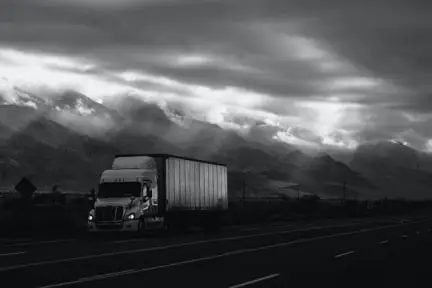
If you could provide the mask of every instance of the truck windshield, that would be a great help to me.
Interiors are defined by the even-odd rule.
[[[99,188],[98,197],[101,198],[112,198],[129,197],[133,196],[136,197],[140,197],[141,191],[141,182],[107,182],[99,184]]]

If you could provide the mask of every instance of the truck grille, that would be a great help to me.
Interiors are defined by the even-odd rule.
[[[98,221],[121,221],[123,217],[123,207],[107,206],[103,207],[96,207],[95,212],[95,220]]]

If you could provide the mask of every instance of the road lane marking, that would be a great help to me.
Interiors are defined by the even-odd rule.
[[[399,237],[404,239],[408,238],[408,235],[402,235]]]
[[[365,221],[363,222],[359,220],[355,223],[351,222],[351,221],[344,224],[336,225],[332,225],[328,222],[327,225],[321,226],[318,224],[325,224],[327,223],[312,223],[304,224],[303,227],[311,228],[310,230],[300,229],[285,231],[277,232],[272,232],[256,234],[243,235],[247,237],[251,235],[253,236],[255,235],[260,236],[275,235],[283,233],[300,232],[310,231],[316,229],[336,228],[345,227],[352,227],[353,225],[370,224],[377,223],[383,219],[378,219],[378,221]],[[287,228],[299,226],[301,227],[301,224],[289,224],[280,226],[271,225],[267,226],[259,225],[252,225],[248,226],[244,225],[238,225],[234,227],[240,228],[244,228],[237,231],[240,232],[252,232],[257,228],[273,227],[274,228]],[[147,241],[147,239],[128,239],[124,240],[119,240],[107,242],[113,244],[129,243],[133,243],[143,241]],[[233,240],[232,238],[227,240]],[[232,225],[228,227],[233,227]],[[256,229],[257,231],[261,229]],[[225,238],[220,238],[223,239]]]
[[[46,288],[49,288],[67,286],[75,284],[83,283],[93,281],[110,278],[119,276],[123,275],[132,274],[138,270],[134,269],[129,269],[131,270],[127,270],[99,275],[87,277],[79,278],[78,280],[65,282],[55,284],[51,284],[44,286],[40,287]]]
[[[162,269],[176,267],[184,265],[202,262],[226,257],[254,252],[263,251],[276,248],[291,246],[296,244],[300,244],[322,240],[328,239],[359,234],[366,232],[370,232],[382,230],[390,228],[398,228],[400,225],[389,225],[385,226],[373,228],[366,231],[356,231],[340,233],[328,235],[312,238],[301,239],[285,242],[270,245],[247,249],[243,249],[235,250],[219,254],[177,262],[134,270],[126,272],[121,275],[128,275],[142,273]],[[84,278],[73,281],[64,282],[40,287],[38,288],[50,288],[66,286],[97,280],[97,279],[89,277],[86,279]],[[105,275],[104,279],[109,278],[116,277],[119,275]]]
[[[27,252],[23,251],[19,251],[21,252],[15,252],[0,254],[0,257],[10,256],[17,255],[25,254]]]
[[[238,288],[247,286],[260,282],[274,278],[280,276],[280,274],[278,273],[274,274],[272,274],[267,276],[252,280],[246,282],[231,286],[228,288]]]
[[[229,237],[203,240],[162,246],[157,246],[145,248],[112,252],[67,258],[21,264],[12,266],[0,267],[0,272],[9,271],[19,269],[39,266],[46,265],[63,263],[75,261],[84,260],[107,257],[141,253],[157,251],[203,244],[223,242],[237,240],[276,235],[292,234],[298,232],[306,232],[316,230],[322,230],[328,228],[353,227],[350,225],[341,225],[337,226],[325,226],[320,228],[292,230],[286,231],[280,231],[265,233],[253,234]],[[329,234],[332,235],[352,235],[365,232],[382,230],[384,229],[401,227],[398,225],[385,225],[369,229],[358,231],[360,230],[348,232],[354,234]],[[419,221],[421,222],[406,224],[407,225],[418,224],[426,221]]]
[[[388,240],[385,240],[378,243],[381,245],[387,244],[390,242]]]
[[[192,246],[196,245],[221,242],[232,241],[244,239],[255,238],[266,236],[278,235],[291,234],[298,232],[306,232],[316,230],[321,230],[331,228],[351,227],[351,225],[338,225],[336,226],[329,226],[317,227],[310,229],[302,229],[283,231],[279,231],[263,233],[243,235],[230,237],[202,240],[182,243],[162,246],[157,246],[139,249],[120,251],[97,254],[88,255],[54,260],[43,261],[23,264],[12,266],[0,267],[0,272],[14,270],[24,268],[46,265],[64,263],[68,262],[92,259],[105,257],[125,255],[139,253],[151,252],[156,251]]]
[[[338,259],[344,257],[355,253],[355,251],[353,250],[351,251],[350,251],[343,253],[335,255],[334,259],[335,258]]]
[[[71,242],[77,240],[75,239],[62,239],[58,240],[48,240],[33,242],[31,241],[18,243],[10,244],[5,245],[5,247],[9,247],[28,246],[34,245],[49,244],[58,243]]]
[[[267,227],[272,228],[288,228],[298,226],[300,225],[287,224],[289,225],[276,226],[278,225],[260,226],[258,227],[257,225],[251,226],[241,226],[243,227],[247,227],[242,229],[238,230],[238,232],[248,232],[259,231],[259,230]],[[127,240],[122,240],[110,241],[109,243],[113,244],[132,243],[144,241],[147,241],[147,239],[125,239]],[[293,232],[305,231],[309,231],[310,230],[305,230],[301,229],[303,230],[293,230]],[[305,225],[306,227],[313,228],[310,223],[309,225]],[[338,227],[336,226],[330,226],[326,227],[322,227],[325,228]],[[351,225],[347,225],[348,228]],[[320,228],[319,226],[316,228]],[[256,234],[251,234],[254,235]]]
[[[108,273],[100,275],[87,277],[79,278],[79,280],[84,281],[91,281],[100,279],[111,278],[117,276],[124,275],[133,272],[134,272],[138,269],[128,269],[130,270],[126,270],[118,272]]]

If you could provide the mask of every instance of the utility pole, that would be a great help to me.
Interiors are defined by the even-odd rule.
[[[299,186],[297,186],[297,194],[298,198],[297,196],[299,202],[300,200],[300,193]]]

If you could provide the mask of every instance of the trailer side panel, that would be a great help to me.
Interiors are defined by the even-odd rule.
[[[165,174],[166,187],[167,211],[179,209],[183,210],[218,210],[227,209],[228,201],[226,176],[227,171],[225,166],[211,163],[200,162],[181,158],[169,157],[166,160],[166,176]]]

